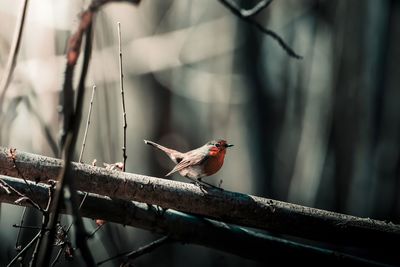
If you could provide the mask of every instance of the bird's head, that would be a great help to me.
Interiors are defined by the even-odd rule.
[[[207,146],[209,150],[209,155],[211,156],[215,156],[221,153],[224,154],[226,153],[226,149],[233,146],[233,144],[228,144],[227,141],[221,139],[216,141],[214,140],[207,143]]]

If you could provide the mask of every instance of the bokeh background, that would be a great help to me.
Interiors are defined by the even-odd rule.
[[[96,17],[93,39],[94,45],[87,83],[84,112],[76,155],[77,159],[83,135],[92,86],[97,85],[84,159],[89,164],[96,158],[98,165],[122,161],[122,117],[119,84],[117,22],[121,22],[125,94],[127,109],[127,172],[162,177],[174,166],[166,156],[143,143],[144,138],[184,151],[200,146],[212,139],[223,138],[236,145],[228,152],[223,169],[207,181],[216,184],[223,179],[222,188],[354,215],[399,222],[400,204],[400,1],[394,0],[301,0],[276,0],[255,18],[259,23],[281,35],[303,59],[297,60],[290,57],[272,39],[236,17],[216,0],[143,0],[138,7],[123,3],[113,3],[103,7]],[[49,156],[56,156],[60,126],[58,108],[64,74],[67,39],[77,27],[79,14],[90,1],[68,0],[30,0],[17,65],[0,112],[0,145]],[[167,245],[136,261],[136,266],[258,266],[257,263],[198,246],[177,244]],[[97,260],[140,246],[157,237],[145,231],[110,223],[102,228],[89,243]],[[3,74],[22,1],[4,0],[0,2],[0,74]],[[11,225],[20,221],[22,208],[2,203],[0,222],[0,265],[6,264],[15,253],[14,248],[17,230]],[[35,211],[27,210],[26,225],[39,225],[41,219]],[[22,232],[22,240],[28,241],[34,234],[30,229]],[[258,1],[238,1],[244,7],[252,7]],[[93,220],[85,220],[88,230],[96,228]],[[71,266],[82,264],[78,256]],[[176,175],[172,179],[188,181]],[[105,266],[119,266],[117,261]],[[70,266],[63,261],[59,266]],[[70,220],[63,217],[64,224]]]

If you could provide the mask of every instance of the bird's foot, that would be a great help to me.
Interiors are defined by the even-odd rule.
[[[197,181],[193,181],[193,184],[199,187],[200,190],[204,193],[208,192],[207,191],[207,187],[203,184]]]

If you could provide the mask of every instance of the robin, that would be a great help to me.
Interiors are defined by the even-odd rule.
[[[183,153],[160,145],[152,141],[144,140],[145,143],[153,146],[165,152],[176,165],[166,176],[169,176],[175,172],[179,172],[179,174],[192,180],[206,184],[213,187],[215,187],[201,180],[205,176],[209,176],[215,174],[223,165],[226,152],[226,148],[234,146],[232,144],[228,144],[225,140],[211,141],[196,149]]]

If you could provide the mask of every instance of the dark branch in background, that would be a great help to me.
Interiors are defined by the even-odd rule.
[[[75,236],[76,243],[81,252],[83,258],[87,266],[95,266],[95,262],[86,242],[86,232],[79,211],[74,181],[72,178],[70,165],[73,157],[82,115],[83,100],[85,87],[85,80],[89,65],[92,47],[92,28],[93,14],[87,12],[82,15],[81,22],[78,32],[79,40],[72,38],[73,43],[81,43],[84,33],[86,37],[83,64],[79,84],[75,110],[73,114],[64,115],[64,119],[69,122],[66,129],[67,133],[63,148],[64,165],[59,176],[58,183],[55,194],[48,227],[50,229],[47,238],[45,238],[44,243],[39,255],[39,266],[48,266],[50,262],[51,254],[56,234],[59,212],[64,199],[67,207],[73,215],[73,220],[76,227]],[[65,82],[68,86],[72,85],[73,71],[70,76],[65,75]],[[70,51],[68,51],[67,58],[67,69],[76,63],[70,60]],[[66,97],[73,98],[73,93]]]
[[[23,226],[24,228],[23,223],[24,225],[24,220],[27,208],[25,206],[24,208],[21,216],[20,225],[21,227],[19,228],[16,240],[16,243],[15,248],[18,253],[21,249],[20,244],[19,246],[19,241],[21,233],[21,230]]]
[[[210,189],[205,192],[198,187],[192,184],[134,174],[108,170],[86,164],[72,163],[71,170],[77,186],[77,190],[86,191],[121,199],[138,201],[209,217],[227,222],[315,240],[321,240],[331,243],[354,245],[364,247],[376,248],[376,243],[382,248],[390,248],[392,244],[400,244],[400,226],[391,223],[332,212],[250,195],[224,190]],[[16,159],[20,172],[29,180],[45,182],[50,179],[56,179],[63,163],[60,160],[19,151],[17,151]],[[0,174],[18,177],[18,173],[7,159],[7,148],[0,148]]]
[[[239,7],[233,0],[219,0],[222,4],[234,14],[240,18],[245,22],[249,23],[249,24],[254,26],[263,33],[273,38],[281,47],[290,56],[297,59],[303,58],[295,52],[278,34],[271,30],[266,28],[257,21],[253,19],[253,16],[258,13],[269,5],[273,1],[262,1],[253,8],[249,10],[244,10]]]
[[[101,261],[97,263],[97,267],[109,261],[117,259],[124,257],[127,257],[129,262],[143,255],[151,252],[163,245],[172,241],[168,236],[165,236],[135,250],[122,253],[116,255],[107,259]]]
[[[2,79],[0,85],[0,111],[1,113],[6,92],[12,78],[13,74],[15,68],[21,40],[27,8],[29,0],[24,0],[22,4],[21,11],[20,15],[17,21],[16,31],[10,48],[10,52]]]
[[[86,139],[87,137],[88,131],[90,124],[91,113],[93,104],[94,96],[96,88],[96,87],[94,84],[92,91],[91,99],[90,101],[88,115],[85,130],[83,139],[82,144],[80,155],[78,161],[78,162],[82,163],[82,160],[85,147],[86,143]]]
[[[383,266],[379,263],[336,251],[316,247],[275,237],[262,233],[198,216],[184,213],[170,209],[160,212],[159,207],[133,201],[125,201],[89,193],[82,210],[82,215],[91,218],[101,218],[108,221],[141,228],[156,233],[169,236],[172,240],[200,245],[230,253],[246,258],[272,264],[287,265],[293,261],[315,265],[319,264],[325,266]],[[26,186],[20,179],[2,176],[2,179],[15,188],[24,193],[28,190]],[[41,201],[46,201],[47,185],[32,183],[36,194]],[[0,190],[0,202],[14,203],[17,196],[13,194],[8,194]],[[84,193],[78,192],[80,198],[85,197]],[[282,257],[282,255],[290,255],[290,257]],[[389,259],[385,256],[384,261]]]
[[[118,21],[118,30],[119,58],[119,62],[120,82],[120,88],[122,105],[123,125],[123,145],[122,149],[123,157],[123,167],[122,171],[125,172],[126,166],[126,161],[127,157],[126,152],[126,138],[127,122],[126,117],[125,100],[124,96],[123,77],[122,54],[121,43],[121,33],[120,24]]]

